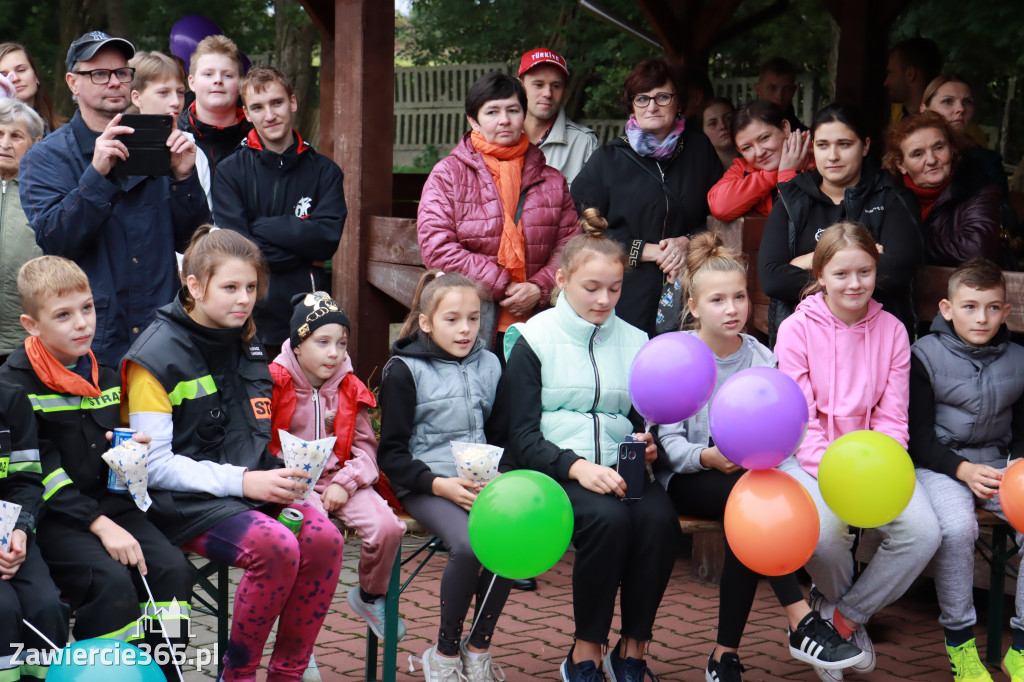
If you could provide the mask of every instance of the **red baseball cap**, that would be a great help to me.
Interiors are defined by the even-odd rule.
[[[554,65],[563,71],[568,79],[569,74],[565,60],[561,55],[547,48],[539,48],[527,52],[522,56],[518,72],[519,77],[534,67],[545,63]]]

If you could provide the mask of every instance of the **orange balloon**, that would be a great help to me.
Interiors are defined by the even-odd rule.
[[[747,471],[734,486],[726,505],[724,515],[725,534],[730,547],[739,560],[750,569],[762,575],[777,576],[788,574],[803,566],[812,555],[818,542],[820,531],[818,513],[810,494],[791,476],[776,469]]]
[[[1000,484],[999,493],[1000,504],[1010,524],[1017,530],[1023,532],[1024,526],[1024,460],[1017,460],[1008,466],[1004,473]]]

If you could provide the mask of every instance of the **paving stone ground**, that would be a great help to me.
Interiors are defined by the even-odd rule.
[[[509,680],[558,680],[557,670],[571,643],[571,553],[539,579],[539,590],[528,593],[513,591],[496,632],[491,650]],[[935,682],[952,680],[942,642],[932,582],[922,579],[906,596],[874,617],[868,627],[878,653],[878,670],[866,676],[847,675],[847,679],[879,682],[906,680]],[[703,682],[706,659],[714,644],[719,588],[691,580],[689,560],[680,558],[677,563],[660,610],[649,658],[651,668],[663,681]],[[745,682],[784,680],[813,682],[818,679],[809,667],[793,660],[784,644],[786,621],[768,584],[761,582],[740,651]],[[345,563],[333,607],[318,638],[315,654],[323,681],[363,679],[366,625],[351,613],[344,598],[354,580],[359,541],[353,537],[346,540]],[[408,673],[408,654],[419,655],[432,644],[437,631],[439,607],[437,593],[446,558],[438,554],[403,594],[401,609],[409,634],[399,646],[398,681],[423,680],[422,672]],[[210,649],[216,640],[212,616],[197,615],[193,621],[193,647]],[[185,673],[187,682],[212,679],[213,672],[200,673],[192,669]],[[407,535],[403,552],[409,552],[424,541]],[[263,681],[273,639],[272,635],[259,679]],[[979,646],[984,657],[984,626],[978,626]],[[989,670],[997,682],[1009,679],[994,667]],[[985,623],[984,602],[979,599],[979,622]],[[1009,645],[1009,634],[1004,635],[1003,650]],[[1012,612],[1012,603],[1008,601],[1006,613]]]

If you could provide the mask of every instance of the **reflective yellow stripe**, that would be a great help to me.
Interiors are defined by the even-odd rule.
[[[211,375],[207,375],[197,379],[180,382],[174,388],[168,395],[172,407],[180,405],[186,400],[190,400],[206,396],[217,392],[217,387]]]
[[[34,473],[41,474],[41,469],[38,449],[31,449],[11,452],[8,469],[9,473]]]
[[[9,473],[32,473],[41,474],[42,472],[40,463],[38,461],[34,462],[20,463],[16,464],[12,463],[9,466]]]
[[[35,394],[27,395],[35,411],[54,412],[87,409],[99,409],[120,403],[120,387],[114,387],[103,391],[99,397],[77,396],[69,396],[58,394],[41,395]]]
[[[140,639],[144,636],[145,631],[142,625],[143,618],[131,622],[123,628],[107,634],[94,636],[100,639],[110,639],[128,642]]]
[[[44,489],[43,496],[43,500],[46,501],[62,488],[73,483],[70,477],[62,468],[58,468],[49,475],[43,481]]]

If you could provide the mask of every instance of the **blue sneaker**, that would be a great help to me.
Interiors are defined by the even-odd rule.
[[[645,660],[628,657],[623,660],[617,651],[621,646],[621,639],[619,644],[609,650],[604,657],[603,662],[604,670],[610,682],[645,682],[648,678],[653,682],[659,682],[657,677],[647,668]]]
[[[595,662],[590,660],[582,661],[577,664],[572,662],[572,656],[574,649],[574,644],[569,653],[560,666],[560,679],[564,682],[606,682],[605,676],[597,667]]]

